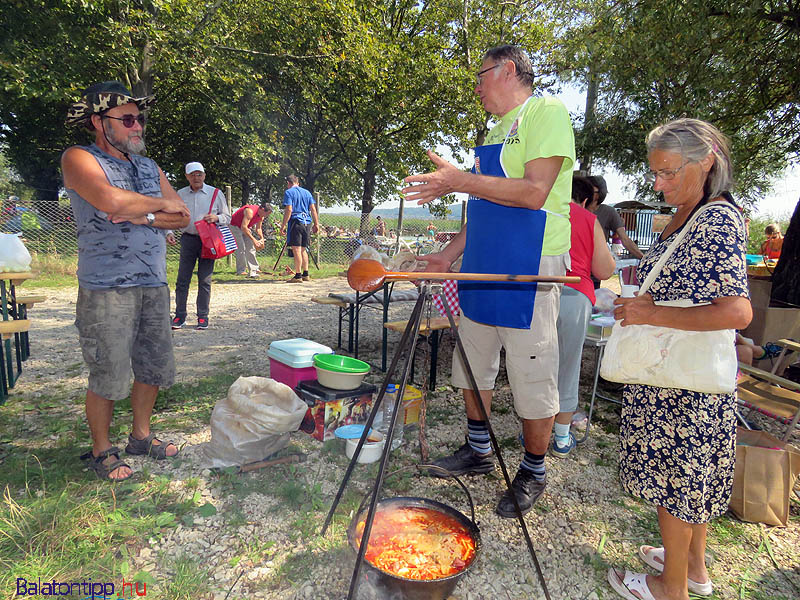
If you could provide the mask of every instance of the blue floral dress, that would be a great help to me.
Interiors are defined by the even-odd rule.
[[[704,523],[726,512],[732,488],[735,458],[735,394],[708,394],[685,390],[635,384],[624,387],[620,432],[620,478],[623,488],[629,493],[666,509],[672,515],[688,523]],[[648,290],[655,301],[673,300],[690,298],[697,303],[732,296],[749,297],[745,258],[746,239],[742,220],[733,204],[719,202],[699,216]],[[678,232],[652,246],[639,265],[639,277],[642,282]]]

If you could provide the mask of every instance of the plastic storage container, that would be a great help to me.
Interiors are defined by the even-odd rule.
[[[373,397],[376,387],[370,384],[363,384],[355,390],[342,391],[325,387],[315,380],[313,381],[301,381],[295,389],[296,394],[309,405],[309,413],[314,420],[315,426],[312,437],[321,441],[333,439],[335,430],[341,426],[357,423],[365,423],[371,409]]]
[[[379,431],[384,435],[386,440],[389,436],[389,428],[392,418],[397,391],[395,384],[388,384],[383,400],[382,409],[382,420]],[[405,416],[401,402],[401,412],[396,421],[392,437],[391,450],[396,450],[402,443]]]
[[[270,367],[270,377],[293,388],[297,387],[300,381],[317,379],[317,372],[313,361],[315,354],[332,354],[333,350],[329,347],[303,338],[290,339],[275,341],[270,344],[268,352]]]

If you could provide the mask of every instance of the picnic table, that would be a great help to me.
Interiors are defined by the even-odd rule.
[[[24,281],[36,277],[31,272],[2,272],[0,276],[0,305],[2,309],[2,322],[0,322],[0,378],[0,405],[4,403],[9,389],[13,387],[22,371],[22,362],[28,358],[29,352],[29,345],[28,332],[30,324],[27,318],[27,306],[43,298],[25,299],[18,297],[17,286],[21,285]],[[14,354],[12,354],[12,338],[14,342]]]

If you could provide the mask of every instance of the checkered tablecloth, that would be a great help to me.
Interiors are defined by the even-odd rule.
[[[449,307],[453,315],[458,315],[460,311],[458,296],[458,288],[457,281],[453,280],[447,280],[443,282],[443,294],[439,294],[433,295],[432,300],[437,309],[442,316],[446,316],[446,311],[443,303],[442,296],[446,298]]]

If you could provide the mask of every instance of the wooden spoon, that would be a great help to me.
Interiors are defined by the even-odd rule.
[[[348,283],[353,289],[363,292],[369,292],[377,289],[382,286],[385,280],[402,280],[406,281],[425,280],[441,281],[448,280],[491,281],[504,282],[532,282],[555,283],[579,283],[580,277],[568,276],[516,275],[505,274],[467,273],[447,272],[443,273],[425,272],[397,272],[387,271],[380,262],[368,259],[358,259],[351,264],[347,272]]]

